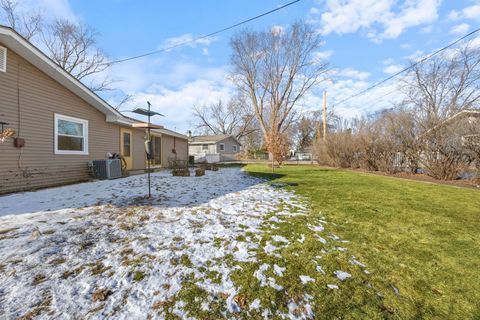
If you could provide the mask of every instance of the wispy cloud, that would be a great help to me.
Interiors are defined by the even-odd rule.
[[[394,74],[400,71],[404,68],[402,65],[389,65],[383,69],[383,72],[389,74]]]
[[[469,6],[463,9],[462,12],[462,13],[465,18],[477,21],[480,21],[480,4],[474,4],[476,5]]]
[[[175,89],[170,89],[162,85],[157,84],[151,85],[148,89],[137,92],[130,103],[132,106],[143,105],[147,101],[151,102],[153,110],[163,114],[167,117],[156,120],[172,129],[185,133],[188,129],[192,129],[189,125],[195,120],[192,116],[194,106],[214,103],[221,99],[226,102],[232,95],[232,87],[227,86],[223,83],[207,80],[196,80],[185,84]]]
[[[339,76],[348,78],[352,78],[358,80],[366,80],[370,75],[370,73],[368,72],[364,72],[351,68],[346,68],[341,70],[336,74]]]
[[[215,37],[203,38],[204,39],[194,40],[199,36],[196,36],[190,33],[186,33],[176,37],[167,38],[160,46],[161,50],[162,49],[168,48],[184,44],[189,47],[194,48],[198,46],[199,45],[208,46],[219,38]]]
[[[213,66],[200,62],[196,63],[186,59],[172,62],[167,55],[158,57],[148,57],[116,65],[109,70],[109,76],[114,79],[119,80],[115,83],[116,91],[103,93],[104,97],[113,105],[117,105],[125,95],[130,95],[132,99],[121,107],[125,110],[130,110],[135,107],[144,105],[148,100],[152,103],[154,110],[166,115],[166,118],[154,119],[159,123],[169,128],[184,132],[190,129],[189,125],[193,120],[192,114],[194,105],[200,105],[215,102],[219,99],[228,100],[234,91],[234,86],[228,79],[228,66]]]
[[[387,65],[393,64],[395,61],[393,58],[389,58],[384,60],[383,59],[382,64]]]
[[[449,33],[451,34],[458,35],[464,35],[469,31],[470,27],[470,25],[465,23],[460,24],[456,25],[451,28]]]
[[[476,21],[480,21],[480,4],[472,4],[474,5],[467,6],[460,10],[453,10],[448,13],[447,18],[450,21],[457,21],[461,19],[467,19]]]
[[[320,51],[315,53],[314,55],[314,59],[321,60],[321,61],[325,60],[329,58],[333,55],[334,51],[332,50],[328,50],[324,51]]]
[[[362,30],[366,31],[366,36],[375,42],[380,42],[386,39],[396,39],[408,28],[424,25],[424,26],[434,22],[438,17],[438,11],[441,1],[439,0],[415,0],[407,1],[402,5],[398,5],[394,0],[327,0],[325,3],[326,10],[322,13],[315,10],[310,10],[311,20],[320,22],[322,34],[327,35],[331,33],[341,34],[352,33]]]
[[[80,22],[81,18],[77,15],[73,11],[68,0],[23,0],[18,2],[18,9],[25,12],[37,12],[41,13],[45,20],[52,20],[57,18],[66,19],[76,22]]]

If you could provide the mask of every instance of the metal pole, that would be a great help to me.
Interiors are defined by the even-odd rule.
[[[150,154],[147,155],[147,162],[148,174],[147,172],[148,178],[148,198],[151,198],[151,186],[150,167],[150,155],[152,151],[153,150],[149,150]],[[148,108],[148,134],[147,136],[149,148],[151,146],[150,139],[151,139],[150,134],[150,102],[147,102]]]

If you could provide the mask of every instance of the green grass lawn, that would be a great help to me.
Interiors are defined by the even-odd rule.
[[[365,265],[370,274],[366,275],[353,271],[353,280],[347,282],[333,295],[326,291],[324,295],[313,295],[316,301],[313,305],[318,318],[336,318],[461,319],[480,319],[480,191],[432,184],[388,177],[309,166],[287,166],[275,170],[275,175],[264,165],[249,165],[244,168],[250,173],[273,179],[272,183],[297,183],[291,189],[308,200],[311,205],[311,216],[289,221],[290,225],[280,226],[287,237],[303,228],[302,224],[322,217],[329,222],[329,231],[350,242],[341,246],[348,248],[348,254],[342,252],[323,254],[323,264],[334,269],[352,254]],[[312,242],[307,241],[293,249],[303,258],[315,255],[316,245]],[[309,269],[306,260],[287,256],[296,252],[282,252],[288,264],[303,270]]]

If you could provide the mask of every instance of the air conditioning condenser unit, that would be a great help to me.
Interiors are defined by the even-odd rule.
[[[121,159],[106,159],[104,160],[93,160],[92,162],[93,170],[95,178],[102,179],[113,179],[122,177],[121,164]]]

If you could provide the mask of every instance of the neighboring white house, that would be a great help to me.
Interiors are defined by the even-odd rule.
[[[203,162],[205,161],[211,163],[237,160],[238,153],[241,151],[241,144],[233,135],[206,135],[202,136],[190,136],[189,141],[189,155],[195,157],[195,162]]]

